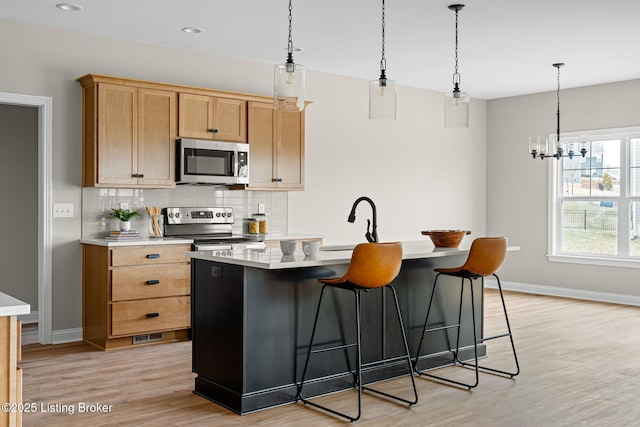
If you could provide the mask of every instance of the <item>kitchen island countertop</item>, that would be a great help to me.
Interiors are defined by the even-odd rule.
[[[187,254],[191,258],[270,270],[320,266],[327,265],[346,264],[350,262],[354,244],[349,245],[322,246],[317,256],[310,257],[304,255],[299,248],[294,255],[284,255],[279,248],[267,249],[251,249],[235,251],[194,251]],[[409,241],[403,242],[403,260],[443,257],[468,253],[470,244],[457,248],[435,248],[431,242],[424,241]],[[519,251],[519,246],[509,246],[508,251]]]

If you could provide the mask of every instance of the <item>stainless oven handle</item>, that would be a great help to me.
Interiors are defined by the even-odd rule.
[[[215,244],[195,244],[195,251],[222,250],[232,250],[232,246],[233,245],[224,243],[218,244],[213,243]]]

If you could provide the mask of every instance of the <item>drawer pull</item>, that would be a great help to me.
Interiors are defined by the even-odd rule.
[[[146,317],[149,318],[159,317],[161,315],[157,312],[152,312],[154,313],[148,313],[147,312]]]
[[[152,285],[159,284],[160,282],[160,280],[147,280],[146,283],[148,285]]]
[[[153,259],[160,258],[160,254],[148,254],[147,253],[146,258],[151,259]]]

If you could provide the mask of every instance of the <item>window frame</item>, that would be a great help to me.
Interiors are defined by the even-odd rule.
[[[620,139],[620,188],[618,196],[585,196],[567,197],[563,196],[562,159],[549,159],[551,163],[548,168],[549,177],[548,182],[548,249],[547,258],[553,262],[558,262],[623,267],[640,268],[640,256],[631,256],[629,243],[630,239],[625,239],[620,236],[627,234],[629,230],[629,215],[631,203],[636,202],[640,203],[640,194],[634,196],[630,194],[631,164],[631,139],[640,139],[640,126],[607,129],[566,132],[561,133],[561,138],[576,138],[588,136],[594,139]],[[562,200],[586,201],[595,199],[616,201],[618,206],[617,231],[618,229],[617,250],[618,254],[614,255],[601,254],[571,253],[559,251],[562,240]]]

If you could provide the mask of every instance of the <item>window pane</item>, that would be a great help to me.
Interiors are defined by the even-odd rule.
[[[563,197],[569,197],[578,196],[615,197],[619,196],[620,164],[620,140],[592,141],[587,143],[588,152],[585,158],[576,155],[572,158],[564,157],[562,162],[563,190]],[[640,180],[640,168],[638,172]]]
[[[633,138],[629,141],[631,142],[630,153],[630,169],[629,190],[631,195],[636,196],[640,195],[640,138]]]
[[[617,223],[618,205],[616,201],[601,200],[585,201],[577,201],[563,200],[562,205],[562,237],[561,248],[562,252],[617,255]]]
[[[631,224],[630,241],[630,256],[640,256],[640,202],[635,201],[630,204],[630,220]]]

